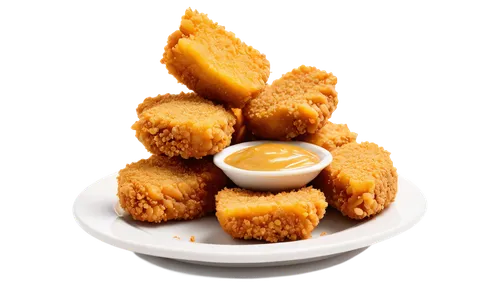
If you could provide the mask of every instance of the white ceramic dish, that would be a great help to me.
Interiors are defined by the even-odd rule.
[[[191,221],[168,222],[163,224],[150,224],[133,221],[128,215],[119,218],[112,209],[117,201],[116,192],[117,188],[116,173],[98,181],[82,192],[75,201],[73,208],[74,215],[78,223],[86,232],[100,240],[120,248],[139,253],[185,261],[192,263],[239,267],[244,266],[260,266],[293,264],[322,259],[351,250],[362,248],[391,237],[408,229],[420,220],[426,209],[426,201],[416,185],[401,177],[399,179],[399,189],[396,201],[379,215],[372,219],[360,222],[347,219],[332,209],[328,209],[327,214],[313,233],[313,238],[300,241],[276,243],[262,243],[254,241],[234,240],[220,228],[214,215]],[[188,242],[191,236],[195,236],[196,242]],[[319,236],[324,231],[327,235]]]
[[[264,267],[229,267],[196,265],[171,259],[136,253],[137,258],[147,263],[163,270],[178,274],[207,278],[225,280],[235,279],[248,280],[252,280],[256,279],[261,280],[275,279],[295,277],[301,277],[308,274],[313,275],[345,264],[369,251],[372,247],[364,247],[362,248],[346,252],[320,260],[311,262],[284,266]]]
[[[314,165],[302,168],[276,171],[252,171],[236,168],[224,162],[225,158],[233,153],[246,148],[267,143],[276,143],[276,141],[251,141],[230,146],[214,156],[214,163],[237,185],[242,188],[259,191],[270,191],[274,192],[299,188],[307,184],[312,180],[326,167],[332,162],[332,154],[325,149],[316,145],[304,142],[295,141],[285,142],[278,142],[281,144],[287,144],[301,147],[318,155],[321,161]]]

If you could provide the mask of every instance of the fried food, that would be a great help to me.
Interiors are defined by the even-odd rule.
[[[395,200],[396,195],[398,188],[398,176],[396,171],[390,158],[390,153],[385,150],[374,143],[364,142],[360,144],[353,142],[335,149],[331,152],[333,156],[333,160],[330,166],[324,169],[312,182],[313,186],[323,191],[329,204],[337,209],[347,216],[354,219],[361,219],[375,215],[379,213],[391,203]]]
[[[225,109],[222,105],[218,105],[193,93],[182,93],[178,95],[165,94],[152,98],[148,98],[136,108],[139,119],[132,127],[136,132],[136,136],[152,154],[164,154],[168,156],[175,156],[179,155],[184,158],[200,158],[207,155],[213,155],[230,145],[236,119],[232,112]]]
[[[350,131],[346,124],[335,124],[328,121],[320,130],[313,134],[306,134],[298,136],[295,140],[311,143],[317,145],[326,149],[330,151],[345,144],[350,143],[356,141],[357,135],[356,133]]]
[[[326,210],[327,205],[324,194],[322,192],[311,187],[307,187],[295,191],[283,192],[276,194],[265,192],[254,192],[237,188],[230,189],[226,188],[219,192],[216,196],[216,215],[222,228],[230,235],[235,238],[264,240],[270,242],[275,242],[287,240],[294,240],[310,238],[312,232],[324,215]]]
[[[250,99],[263,89],[270,74],[270,65],[265,56],[255,49],[245,44],[232,33],[227,31],[221,26],[209,19],[207,15],[188,9],[182,18],[180,28],[169,36],[161,62],[178,81],[184,84],[190,89],[209,99],[225,103],[232,107],[241,108]]]
[[[236,118],[236,122],[234,126],[235,131],[232,135],[231,145],[251,141],[255,141],[256,139],[249,130],[246,126],[244,116],[243,118],[242,110],[237,108],[233,108],[231,109]]]
[[[243,110],[249,128],[253,134],[260,138],[267,139],[288,140],[306,133],[314,133],[324,126],[337,106],[338,102],[337,93],[334,89],[338,79],[330,73],[311,67],[302,66],[284,75],[279,79],[274,81],[271,85],[266,87],[264,91],[250,101]]]
[[[118,196],[121,207],[130,214],[135,220],[159,223],[163,221],[176,220],[187,220],[197,218],[214,210],[214,196],[221,189],[226,186],[228,180],[224,173],[213,164],[211,158],[182,160],[178,157],[169,157],[161,155],[153,155],[148,159],[144,159],[128,165],[118,173]]]

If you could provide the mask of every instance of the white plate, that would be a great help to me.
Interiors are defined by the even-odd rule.
[[[161,224],[150,224],[133,221],[129,216],[118,217],[113,209],[117,199],[116,192],[117,188],[116,173],[102,179],[90,186],[77,197],[73,207],[74,215],[79,224],[86,232],[100,240],[120,248],[144,254],[175,259],[193,263],[230,266],[260,266],[294,264],[327,258],[337,254],[368,246],[407,230],[420,220],[426,209],[426,201],[416,185],[401,177],[399,179],[399,188],[396,200],[390,207],[372,219],[360,222],[348,219],[339,214],[336,210],[329,208],[326,215],[313,233],[313,238],[300,241],[276,243],[265,243],[253,241],[234,240],[221,229],[214,215],[191,221],[174,221]],[[189,242],[191,236],[195,236],[195,242]],[[324,231],[327,235],[319,236]]]
[[[362,247],[364,248],[349,251],[320,260],[312,262],[285,266],[263,267],[226,267],[214,266],[196,265],[171,259],[136,253],[137,258],[149,264],[166,271],[187,276],[195,276],[205,278],[224,280],[238,279],[245,280],[252,280],[256,279],[261,280],[286,278],[295,277],[301,277],[309,274],[312,275],[344,265],[369,251],[372,247]]]

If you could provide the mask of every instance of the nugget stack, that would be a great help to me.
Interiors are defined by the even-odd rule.
[[[148,159],[127,165],[118,175],[118,196],[122,207],[136,220],[152,222],[161,222],[172,220],[194,219],[214,210],[215,206],[215,194],[230,183],[227,178],[213,163],[211,156],[221,151],[230,144],[236,126],[237,130],[236,143],[250,138],[244,126],[240,108],[263,89],[270,74],[270,66],[265,56],[236,38],[234,35],[212,21],[204,14],[188,9],[182,18],[180,28],[169,37],[161,63],[165,64],[170,73],[194,92],[177,94],[166,94],[151,98],[146,98],[137,108],[138,121],[132,126],[139,141],[154,155]]]
[[[313,231],[324,216],[328,204],[352,219],[362,219],[378,214],[394,200],[397,190],[397,174],[387,151],[373,143],[356,143],[357,135],[344,124],[334,124],[328,121],[338,105],[338,95],[335,89],[337,78],[332,74],[313,67],[301,66],[287,73],[269,85],[270,65],[264,54],[247,45],[223,27],[209,19],[207,15],[188,9],[182,18],[179,29],[170,35],[161,60],[170,74],[192,91],[188,93],[168,94],[147,98],[136,108],[138,119],[132,126],[137,138],[153,156],[128,165],[118,173],[118,194],[121,207],[135,220],[158,223],[173,220],[186,220],[198,218],[216,210],[216,216],[223,230],[234,238],[263,240],[273,242],[310,238]],[[332,153],[334,160],[309,186],[276,194],[234,188],[224,173],[213,164],[211,157],[230,145],[257,139],[305,141],[323,147]]]

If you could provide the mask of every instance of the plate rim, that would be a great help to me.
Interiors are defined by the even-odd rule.
[[[393,237],[411,228],[421,220],[427,211],[427,201],[422,191],[415,183],[399,174],[397,180],[403,180],[411,185],[414,192],[422,198],[422,206],[417,214],[400,226],[392,227],[372,235],[366,235],[358,238],[340,242],[335,242],[335,235],[328,235],[309,240],[303,240],[274,244],[230,245],[225,245],[194,243],[174,240],[162,245],[146,244],[131,240],[125,240],[114,236],[109,233],[102,232],[89,226],[78,214],[78,207],[82,196],[90,189],[106,180],[115,179],[119,173],[115,172],[99,179],[80,192],[74,201],[72,211],[74,217],[80,227],[90,235],[106,243],[126,250],[149,255],[174,259],[212,263],[250,264],[254,263],[283,262],[299,259],[306,259],[337,254],[369,246],[379,242]],[[316,241],[322,243],[310,243]],[[350,229],[339,232],[349,231]]]

